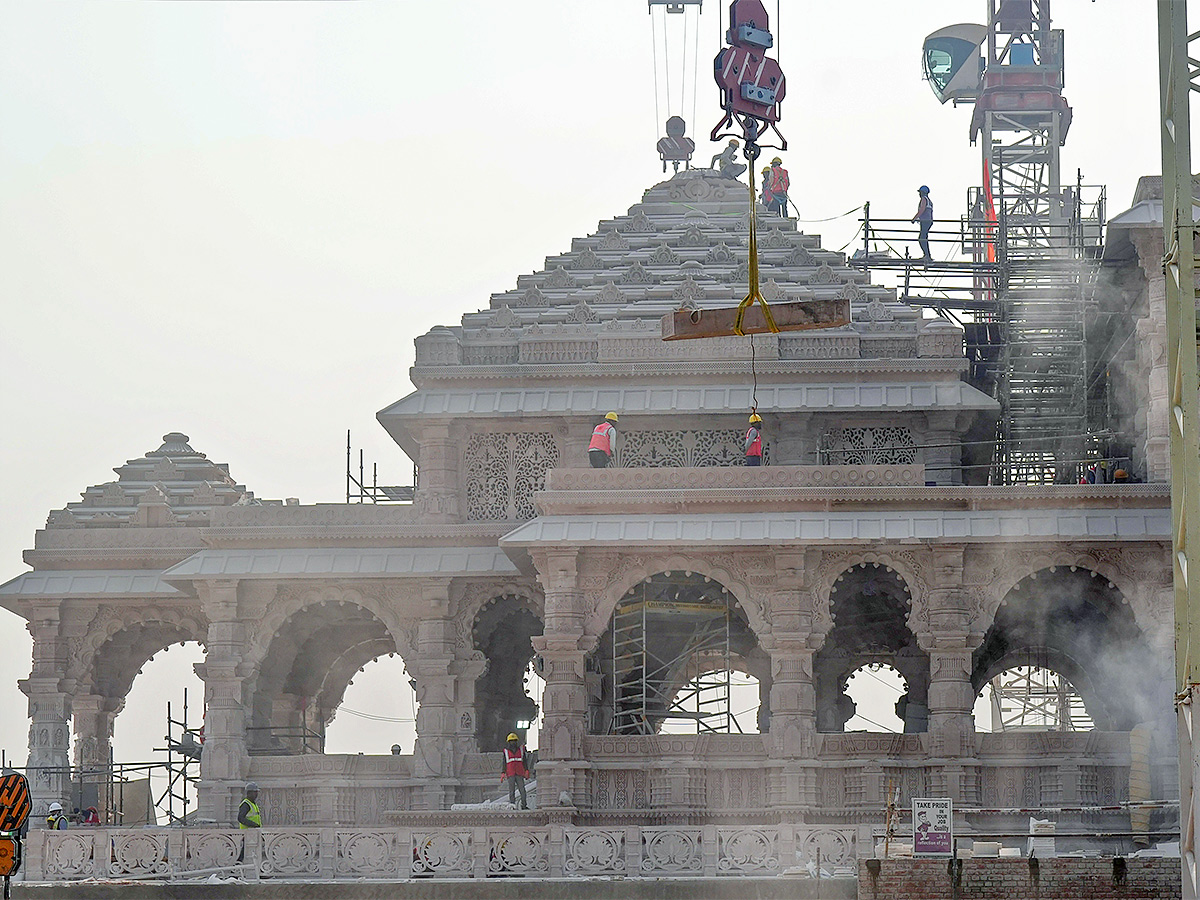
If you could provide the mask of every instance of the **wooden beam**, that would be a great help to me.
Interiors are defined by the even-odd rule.
[[[780,332],[838,327],[850,324],[850,299],[770,302],[771,313]],[[663,317],[661,321],[662,337],[664,341],[730,336],[734,335],[733,327],[737,316],[737,307],[695,310],[680,310]],[[766,324],[761,306],[755,303],[746,310],[743,322],[744,334],[769,333],[769,329]]]

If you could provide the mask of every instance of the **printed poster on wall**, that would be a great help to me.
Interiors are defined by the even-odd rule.
[[[913,798],[913,856],[952,856],[952,801],[948,798]]]

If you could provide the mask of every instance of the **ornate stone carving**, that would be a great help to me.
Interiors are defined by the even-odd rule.
[[[644,211],[639,209],[632,215],[618,226],[618,230],[625,233],[649,233],[655,230],[654,225]]]
[[[625,434],[619,443],[613,463],[618,467],[673,467],[742,466],[744,459],[741,431],[732,430],[713,431],[632,431]]]
[[[598,270],[606,268],[604,261],[592,248],[588,248],[575,255],[571,261],[571,267],[576,270]]]
[[[546,308],[552,305],[550,298],[536,285],[532,285],[520,295],[519,301],[519,305],[523,307],[540,308]]]
[[[558,463],[559,451],[555,437],[547,432],[495,432],[471,435],[466,444],[462,466],[467,502],[467,520],[528,519],[535,515],[532,494],[543,487],[546,471]]]
[[[577,282],[563,266],[559,265],[554,268],[549,274],[543,282],[545,286],[557,289],[561,289],[572,288],[576,286]]]
[[[627,239],[622,236],[617,230],[613,229],[605,234],[597,246],[599,250],[626,250],[630,249],[630,245]]]
[[[837,465],[909,465],[916,462],[917,452],[915,442],[910,429],[899,426],[886,427],[847,427],[830,430],[823,435],[821,454],[823,463]]]
[[[683,304],[689,302],[695,302],[704,298],[705,294],[703,287],[696,283],[689,274],[675,287],[672,293],[672,299],[679,304]]]
[[[676,265],[680,264],[681,258],[664,242],[660,242],[654,251],[648,256],[648,261],[652,264],[661,266]]]
[[[731,250],[723,240],[705,254],[705,264],[732,264],[737,262],[738,258],[732,249]]]
[[[693,224],[688,226],[678,240],[678,246],[688,248],[703,248],[708,247],[710,242],[706,234],[697,226]]]
[[[597,303],[626,303],[629,299],[627,295],[618,288],[612,280],[608,280],[594,298]]]
[[[657,283],[658,279],[639,261],[634,261],[625,272],[621,274],[618,280],[621,284],[636,285],[645,285]]]
[[[488,322],[490,327],[499,328],[507,328],[516,327],[521,324],[521,320],[511,308],[509,305],[505,304],[491,316]]]

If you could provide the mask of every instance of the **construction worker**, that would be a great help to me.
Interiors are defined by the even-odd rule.
[[[530,776],[526,763],[526,752],[517,734],[509,733],[506,739],[507,743],[503,750],[503,756],[501,782],[508,781],[510,803],[516,806],[516,794],[519,789],[521,799],[520,809],[528,810],[525,780]]]
[[[614,425],[619,419],[616,411],[609,411],[601,422],[595,426],[588,451],[590,464],[594,468],[605,468],[609,466],[615,447],[616,431]]]
[[[46,820],[46,827],[50,830],[66,830],[68,827],[68,818],[64,813],[62,804],[58,802],[52,802],[48,809]]]
[[[790,186],[790,178],[787,170],[783,168],[781,158],[775,157],[771,162],[769,181],[769,189],[774,205],[768,204],[769,208],[779,216],[785,218],[788,214],[788,190]]]
[[[933,261],[930,250],[928,237],[933,221],[933,204],[929,197],[930,188],[923,184],[918,190],[920,199],[918,209],[911,222],[920,224],[920,231],[918,241],[923,254],[921,262],[928,263]]]
[[[761,466],[763,448],[762,437],[763,419],[756,413],[752,413],[749,418],[749,426],[744,439],[745,466]]]
[[[237,818],[239,829],[253,829],[262,827],[262,818],[261,811],[256,801],[259,793],[258,785],[254,782],[248,782],[245,788],[245,797],[240,804]]]
[[[739,140],[731,139],[725,149],[713,157],[710,163],[710,168],[717,168],[718,161],[720,175],[731,180],[735,180],[748,169],[746,165],[736,162],[736,157],[739,146]]]
[[[773,209],[774,199],[769,187],[771,171],[770,166],[761,169],[762,181],[762,186],[760,192],[760,203],[769,210]]]

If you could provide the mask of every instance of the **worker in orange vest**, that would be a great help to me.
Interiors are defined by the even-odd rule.
[[[510,803],[516,806],[516,794],[519,789],[521,797],[521,809],[528,810],[525,781],[530,774],[526,765],[526,752],[517,734],[511,732],[507,737],[507,742],[503,750],[503,765],[501,781],[508,781]]]
[[[610,410],[594,429],[588,451],[590,464],[594,468],[604,468],[609,466],[615,446],[616,430],[613,423],[619,422],[617,413]]]
[[[781,217],[786,217],[788,213],[788,190],[790,186],[790,178],[787,170],[783,168],[781,158],[777,157],[772,159],[768,183],[768,190],[771,197],[770,210]]]
[[[763,419],[756,413],[752,413],[749,419],[749,425],[744,442],[745,466],[761,466],[763,448],[762,437]]]

